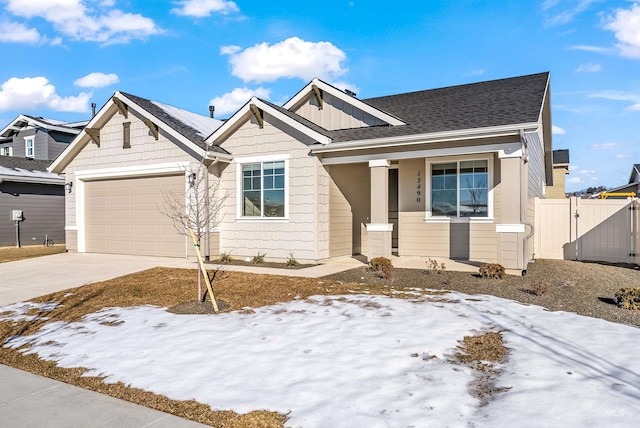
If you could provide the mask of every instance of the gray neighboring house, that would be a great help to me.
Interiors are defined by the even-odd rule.
[[[640,196],[640,164],[634,164],[632,168],[628,184],[623,185],[607,190],[607,193],[626,193],[635,192],[636,196]],[[591,196],[594,197],[600,197],[600,193]]]
[[[51,161],[9,156],[0,156],[0,246],[16,246],[16,227],[11,215],[14,210],[22,210],[23,218],[19,225],[21,245],[42,245],[46,235],[56,243],[65,243],[64,220],[65,198],[64,176],[53,173],[46,172]]]
[[[69,122],[21,114],[0,131],[0,156],[9,156],[53,161],[82,130],[89,121]]]

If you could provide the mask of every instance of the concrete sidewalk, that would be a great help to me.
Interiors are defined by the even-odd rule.
[[[0,376],[2,387],[0,391],[0,426],[15,428],[83,428],[87,427],[98,428],[172,428],[193,428],[206,426],[162,412],[78,387],[2,365],[0,365]]]

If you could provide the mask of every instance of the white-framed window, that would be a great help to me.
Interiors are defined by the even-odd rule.
[[[25,137],[25,157],[34,157],[35,155],[34,141],[34,137],[32,136],[30,137]]]
[[[0,156],[12,156],[12,148],[11,146],[8,146],[0,148]]]
[[[238,175],[237,183],[238,189],[238,218],[245,219],[288,219],[288,165],[289,161],[288,156],[269,156],[261,158],[245,158],[237,159]]]
[[[491,157],[479,158],[465,158],[458,159],[427,160],[427,170],[429,174],[427,200],[427,218],[493,218],[492,184],[492,161]]]

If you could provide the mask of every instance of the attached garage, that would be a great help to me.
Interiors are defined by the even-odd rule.
[[[186,250],[186,238],[178,234],[171,219],[162,213],[164,205],[164,194],[185,195],[185,179],[184,173],[177,175],[111,179],[84,182],[85,204],[85,252],[178,257],[184,257]]]

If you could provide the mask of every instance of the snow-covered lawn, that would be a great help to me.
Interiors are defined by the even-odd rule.
[[[288,414],[290,427],[415,427],[438,426],[539,427],[635,426],[640,416],[640,329],[564,312],[550,312],[499,298],[452,293],[427,299],[410,300],[368,295],[320,296],[256,309],[254,313],[228,313],[217,315],[175,315],[157,307],[111,308],[87,316],[79,323],[52,322],[32,336],[15,338],[5,346],[31,345],[27,350],[64,367],[88,367],[87,375],[104,376],[106,382],[121,382],[178,400],[193,399],[217,409],[231,409],[241,413],[262,408]],[[483,407],[469,390],[477,376],[476,371],[451,359],[461,338],[487,331],[501,331],[509,353],[497,386],[510,388]],[[13,305],[11,316],[20,316],[20,306]]]

